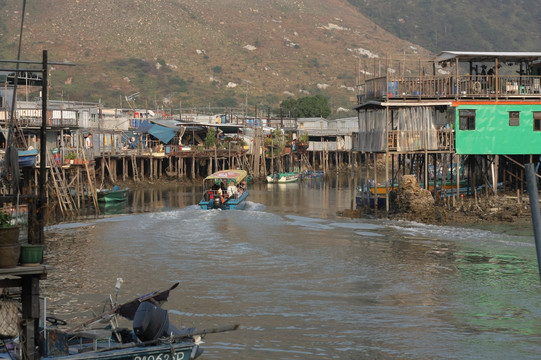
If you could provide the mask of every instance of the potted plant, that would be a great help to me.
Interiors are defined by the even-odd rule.
[[[0,228],[3,228],[11,226],[11,216],[5,212],[4,211],[0,211]]]
[[[302,145],[308,145],[309,139],[309,138],[308,134],[304,133],[299,136],[299,144]]]
[[[18,225],[13,225],[11,221],[12,219],[11,215],[3,211],[0,211],[0,244],[9,244],[17,242],[19,237],[19,229],[20,229]]]
[[[77,154],[75,152],[71,152],[67,154],[66,159],[70,162],[68,163],[73,164],[75,159],[77,158]]]
[[[43,259],[43,255],[44,245],[42,244],[22,244],[20,250],[20,262],[22,266],[36,266],[41,263]]]
[[[20,245],[18,241],[19,239],[19,226],[11,224],[11,216],[10,214],[0,210],[0,268],[11,268],[16,267],[19,259]]]
[[[298,150],[302,152],[306,151],[308,148],[309,141],[309,137],[308,134],[304,133],[299,136],[298,144],[297,149]]]

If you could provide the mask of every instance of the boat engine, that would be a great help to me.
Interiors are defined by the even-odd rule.
[[[145,301],[140,304],[135,314],[133,322],[133,329],[138,339],[143,342],[155,340],[161,337],[165,337],[171,335],[180,338],[186,335],[182,340],[189,342],[194,342],[189,360],[193,360],[199,357],[204,352],[198,345],[202,343],[199,336],[195,338],[190,334],[196,329],[192,328],[180,330],[169,324],[168,312],[160,307],[148,301]]]
[[[157,339],[163,336],[167,336],[170,327],[167,310],[165,310],[156,305],[155,305],[148,301],[145,301],[140,304],[135,314],[133,322],[133,328],[136,335],[141,341],[148,341]]]
[[[222,208],[221,207],[222,203],[221,198],[220,196],[215,196],[213,204],[213,208],[216,209]]]

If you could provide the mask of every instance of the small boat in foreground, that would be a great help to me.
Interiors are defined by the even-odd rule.
[[[272,175],[267,175],[266,179],[268,183],[288,183],[297,182],[299,179],[299,174],[295,172],[289,172],[287,173],[275,173]]]
[[[193,327],[180,329],[169,323],[168,311],[160,306],[167,301],[170,292],[180,284],[176,283],[167,290],[155,291],[118,305],[110,295],[107,301],[109,311],[105,307],[102,313],[72,327],[66,321],[44,314],[43,321],[40,327],[42,360],[62,359],[71,360],[93,359],[126,360],[158,359],[193,360],[198,358],[203,352],[201,339],[209,334],[238,330],[238,324],[206,329],[197,330]],[[18,359],[21,344],[18,337],[9,338],[3,337],[4,349],[0,349],[0,359]],[[119,327],[118,316],[132,321],[132,327]],[[117,293],[122,279],[118,277],[115,289]],[[98,328],[93,326],[102,325]]]
[[[237,330],[240,325],[233,325],[210,329],[198,330],[194,328],[177,328],[170,323],[167,310],[161,308],[161,304],[167,301],[170,291],[176,288],[180,283],[176,283],[168,289],[161,291],[154,291],[128,302],[117,305],[111,302],[111,309],[104,312],[70,329],[60,330],[61,326],[68,325],[65,321],[51,317],[45,317],[52,326],[44,328],[44,346],[42,359],[108,359],[112,360],[173,359],[195,360],[204,352],[200,347],[201,340],[206,334]],[[133,321],[132,329],[118,327],[117,316]],[[110,323],[106,328],[93,328],[94,324]]]
[[[116,184],[113,188],[109,189],[99,189],[97,192],[97,197],[99,202],[119,202],[127,200],[128,196],[129,188],[121,188]]]
[[[203,181],[203,185],[204,193],[199,205],[203,210],[218,209],[226,210],[235,209],[241,209],[245,207],[246,203],[245,201],[249,194],[246,188],[247,171],[243,170],[223,170],[214,173],[206,177]]]

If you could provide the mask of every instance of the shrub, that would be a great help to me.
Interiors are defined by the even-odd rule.
[[[11,215],[8,214],[2,211],[0,211],[0,228],[5,228],[10,227],[12,226],[11,221]]]

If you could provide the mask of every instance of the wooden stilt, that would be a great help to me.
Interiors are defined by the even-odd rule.
[[[192,167],[191,171],[192,175],[192,181],[196,180],[195,179],[196,174],[195,171],[195,154],[192,154]]]
[[[102,156],[100,165],[101,171],[101,184],[100,188],[102,188],[105,182],[105,156]]]
[[[378,184],[377,179],[377,153],[374,153],[374,162],[373,166],[374,172],[374,204],[375,214],[377,217],[378,213],[378,199],[377,188]]]

